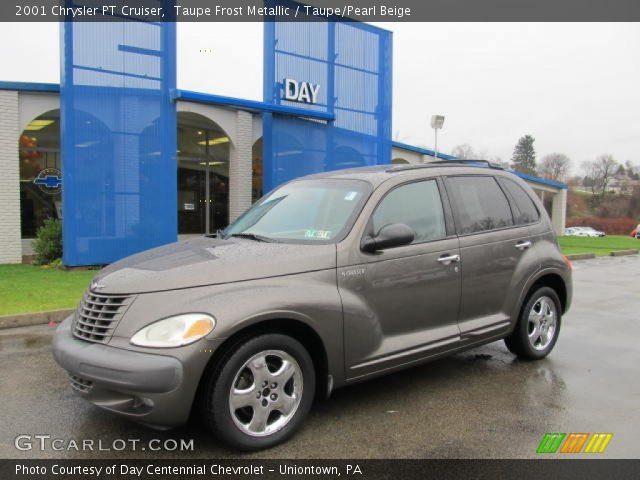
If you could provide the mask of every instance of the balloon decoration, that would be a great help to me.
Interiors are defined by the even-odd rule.
[[[37,150],[38,145],[38,141],[36,137],[31,137],[25,134],[22,134],[19,139],[20,175],[22,179],[28,179],[36,177],[42,168],[39,161],[43,158],[43,154]]]

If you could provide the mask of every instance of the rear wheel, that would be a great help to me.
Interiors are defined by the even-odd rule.
[[[266,334],[248,340],[232,350],[210,374],[203,392],[203,414],[208,427],[227,444],[243,450],[256,450],[271,447],[286,440],[299,428],[310,409],[315,393],[315,373],[312,360],[303,345],[293,338],[279,334]]]
[[[510,351],[520,357],[534,360],[546,357],[554,347],[559,335],[561,323],[561,308],[559,299],[555,291],[549,287],[543,287],[536,290],[529,298],[522,310],[516,326],[512,334],[504,340]]]

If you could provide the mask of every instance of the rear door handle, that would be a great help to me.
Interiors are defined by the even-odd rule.
[[[460,255],[454,254],[456,255],[444,255],[438,258],[437,261],[445,265],[449,265],[453,262],[459,262],[460,260]]]
[[[516,243],[515,246],[517,249],[524,250],[532,246],[532,242],[530,241],[520,241]]]

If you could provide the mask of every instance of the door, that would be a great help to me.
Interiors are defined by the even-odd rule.
[[[448,203],[442,201],[441,192],[444,186],[434,179],[413,182],[394,187],[380,200],[367,225],[367,233],[374,234],[387,224],[404,223],[413,229],[415,236],[412,244],[370,254],[359,251],[348,256],[348,263],[338,256],[338,284],[344,308],[344,335],[347,378],[351,379],[366,376],[376,372],[412,363],[449,348],[460,340],[457,322],[461,283],[458,261],[458,239],[454,235]]]
[[[446,187],[453,207],[456,226],[460,241],[462,284],[459,324],[463,339],[477,339],[497,335],[508,329],[511,313],[506,310],[507,299],[520,259],[530,245],[530,233],[527,226],[516,224],[506,195],[499,185],[495,177],[484,175],[467,175],[446,177]]]
[[[228,157],[228,139],[220,129],[211,130],[185,123],[191,117],[182,120],[178,130],[178,173],[177,177],[178,195],[178,231],[179,235],[196,234],[208,234],[215,233],[217,229],[226,227],[228,223],[228,196],[229,188]]]

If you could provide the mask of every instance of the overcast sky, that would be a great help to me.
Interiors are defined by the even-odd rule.
[[[603,153],[611,153],[619,161],[631,160],[640,165],[640,28],[639,24],[495,23],[388,23],[379,25],[394,32],[393,138],[406,143],[433,147],[433,133],[428,126],[431,114],[446,115],[445,125],[439,136],[439,149],[448,153],[456,144],[467,143],[484,155],[509,159],[518,138],[525,134],[534,135],[538,158],[552,152],[567,153],[576,165]],[[180,23],[178,29],[178,88],[260,100],[262,93],[262,24]],[[59,82],[59,41],[57,24],[5,24],[0,30],[0,80]]]

